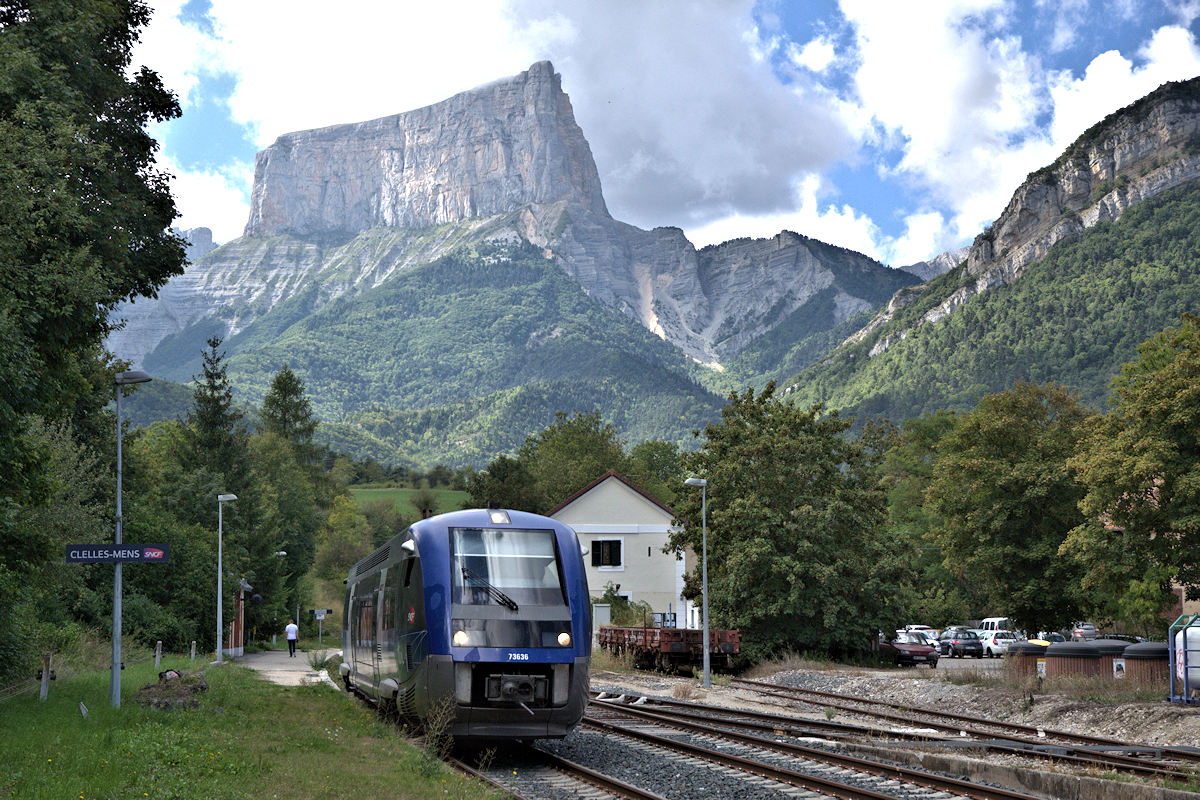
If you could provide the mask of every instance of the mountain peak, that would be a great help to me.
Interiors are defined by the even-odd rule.
[[[433,105],[378,119],[286,134],[257,155],[250,216],[244,233],[249,236],[354,234],[377,227],[419,228],[515,211],[526,205],[564,202],[607,216],[596,165],[551,62],[541,61],[515,76],[467,91]]]

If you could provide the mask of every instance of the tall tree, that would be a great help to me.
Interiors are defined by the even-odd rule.
[[[1143,604],[1166,600],[1167,578],[1173,576],[1194,599],[1200,592],[1200,318],[1186,313],[1177,328],[1166,330],[1140,345],[1138,359],[1125,365],[1113,383],[1114,405],[1110,412],[1092,422],[1078,456],[1071,462],[1088,490],[1080,505],[1089,519],[1074,530],[1065,548],[1088,564],[1087,580],[1098,588],[1119,596],[1132,592],[1127,601],[1136,605],[1139,593]]]
[[[46,496],[40,454],[25,435],[24,416],[33,413],[52,420],[62,416],[73,399],[86,392],[90,354],[113,326],[107,315],[122,299],[152,295],[171,276],[182,272],[185,261],[183,242],[167,230],[176,213],[165,175],[154,168],[155,141],[147,134],[149,124],[179,115],[179,105],[152,70],[130,70],[131,50],[151,12],[138,0],[5,0],[0,3],[0,348],[5,354],[0,371],[0,527],[10,521],[17,505]]]
[[[555,422],[539,433],[529,436],[519,450],[518,457],[533,479],[540,511],[547,511],[611,469],[626,471],[627,459],[617,431],[611,424],[604,423],[598,409],[585,413],[576,412],[572,417],[564,412],[556,412]]]
[[[897,440],[884,454],[879,466],[880,482],[888,497],[888,530],[893,542],[893,551],[903,564],[900,582],[905,618],[940,627],[971,616],[973,585],[968,576],[962,579],[955,578],[945,567],[941,550],[930,538],[930,532],[937,526],[937,518],[925,502],[924,494],[932,480],[934,463],[940,450],[940,443],[957,424],[957,415],[951,411],[939,411],[906,421]]]
[[[261,413],[263,426],[266,431],[276,433],[291,443],[304,463],[315,461],[316,453],[312,446],[312,438],[319,424],[313,414],[310,402],[305,394],[304,385],[286,363],[273,379],[269,390],[264,398]]]
[[[884,496],[862,445],[843,436],[851,423],[816,406],[805,410],[776,397],[773,382],[757,395],[753,390],[731,395],[718,424],[708,424],[700,450],[683,455],[684,472],[707,480],[709,595],[710,610],[715,626],[741,628],[747,656],[756,659],[789,649],[843,653],[867,650],[886,612],[882,599],[894,595],[880,532],[884,517]],[[699,555],[702,549],[701,491],[679,492],[675,507],[681,527],[669,540],[678,553],[689,547]],[[687,578],[692,592],[699,590],[699,575]]]
[[[517,459],[501,454],[491,461],[485,470],[468,476],[467,483],[470,505],[481,508],[504,508],[529,511],[539,511],[541,506],[533,479],[525,465]]]
[[[1059,548],[1070,530],[1084,521],[1078,505],[1084,491],[1066,464],[1075,451],[1088,413],[1063,387],[1020,382],[1010,391],[984,396],[975,410],[962,415],[953,431],[942,439],[926,498],[930,510],[940,518],[930,535],[943,551],[945,563],[952,573],[975,584],[988,608],[982,610],[1013,617],[1026,629],[1048,628],[1066,624],[1085,607],[1080,590],[1081,569],[1074,560],[1059,556]]]
[[[643,490],[663,503],[669,505],[673,502],[676,492],[681,491],[683,476],[681,471],[679,446],[673,442],[653,440],[640,442],[632,448],[629,454],[628,465],[629,477],[637,483]]]
[[[222,340],[214,335],[206,343],[209,349],[203,353],[202,374],[195,376],[196,384],[193,397],[193,408],[189,411],[187,422],[192,435],[197,465],[208,467],[212,472],[225,475],[230,481],[230,490],[236,490],[241,484],[245,475],[248,434],[240,411],[233,406],[231,387],[226,374],[223,352],[218,350]]]

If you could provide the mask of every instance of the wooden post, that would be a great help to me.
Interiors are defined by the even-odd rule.
[[[190,660],[194,660],[196,656],[196,641],[192,639],[190,650]]]
[[[41,683],[39,699],[43,701],[47,700],[51,669],[52,657],[51,653],[44,653],[43,666],[41,678]]]
[[[160,667],[161,658],[162,652],[162,641],[158,640],[156,643],[155,652],[155,672],[159,671]]]

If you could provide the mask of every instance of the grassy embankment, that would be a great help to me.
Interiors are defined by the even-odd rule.
[[[411,502],[411,497],[418,492],[427,490],[414,488],[363,484],[348,487],[351,494],[360,508],[364,508],[368,505],[382,501],[390,501],[393,507],[404,519],[412,521],[420,518],[420,514]],[[446,488],[436,488],[427,491],[432,491],[436,498],[436,513],[442,513],[461,509],[468,498],[468,492]]]
[[[123,675],[121,709],[109,705],[109,672],[90,672],[53,682],[47,702],[39,702],[37,692],[13,698],[0,705],[0,748],[5,762],[0,774],[0,797],[90,800],[94,798],[275,798],[384,797],[416,800],[491,796],[483,787],[454,773],[360,703],[323,685],[284,688],[267,682],[249,670],[235,665],[203,670],[210,690],[199,694],[199,707],[183,710],[153,710],[136,703],[137,689],[158,680],[152,662],[127,667]],[[198,662],[169,658],[162,667],[186,670]]]

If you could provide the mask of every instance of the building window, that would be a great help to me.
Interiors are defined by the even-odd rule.
[[[623,568],[622,551],[622,539],[613,540],[594,540],[591,547],[592,566],[600,568]]]

